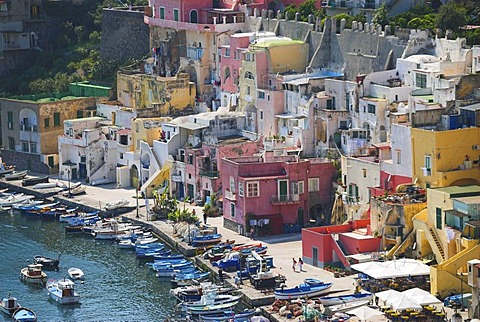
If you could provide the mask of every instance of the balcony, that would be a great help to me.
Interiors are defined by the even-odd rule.
[[[36,125],[28,125],[20,124],[20,129],[21,131],[38,132],[38,126]]]
[[[87,145],[86,139],[84,138],[73,138],[65,136],[59,136],[58,139],[59,144],[64,145],[69,145],[81,147],[86,147]]]
[[[203,55],[203,48],[191,47],[187,47],[187,58],[193,60],[201,60],[201,59]]]
[[[20,124],[20,130],[19,132],[21,141],[38,142],[40,142],[40,136],[38,132],[38,127],[35,125],[24,125]]]
[[[294,204],[299,203],[299,195],[297,194],[288,194],[284,195],[272,195],[271,198],[271,203],[272,205],[285,204]]]
[[[200,176],[207,177],[208,177],[212,179],[220,178],[219,177],[219,172],[217,171],[200,171]]]

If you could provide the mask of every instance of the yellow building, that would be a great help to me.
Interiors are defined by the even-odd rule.
[[[427,190],[428,205],[426,209],[414,216],[413,222],[416,233],[416,251],[418,256],[424,256],[432,251],[438,264],[431,266],[430,280],[431,284],[431,294],[447,295],[451,292],[459,293],[461,289],[467,287],[465,274],[467,261],[478,257],[480,250],[479,240],[480,236],[480,185],[472,186],[452,186]]]
[[[444,131],[435,131],[416,128],[412,128],[412,153],[413,157],[412,164],[413,181],[418,185],[424,188],[435,187],[445,187],[455,185],[480,184],[479,160],[480,152],[480,128],[476,127]]]
[[[189,75],[181,73],[173,77],[163,77],[132,71],[119,71],[117,74],[117,94],[118,100],[123,105],[147,113],[149,109],[157,115],[174,115],[179,112],[188,109],[192,109],[195,103],[196,91],[195,83],[189,81]]]
[[[131,127],[131,132],[134,150],[137,151],[140,149],[140,141],[146,142],[150,146],[152,146],[154,140],[160,140],[162,135],[162,124],[172,121],[172,117],[158,117],[156,118],[137,118],[132,120]]]

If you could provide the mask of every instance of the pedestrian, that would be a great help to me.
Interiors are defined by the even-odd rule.
[[[240,288],[241,280],[238,275],[236,276],[235,277],[235,281],[236,287],[239,289]]]
[[[296,266],[297,262],[296,262],[295,258],[291,259],[293,260],[292,263],[292,268],[295,273],[296,271]]]
[[[220,283],[223,284],[224,282],[223,270],[220,268],[219,267],[218,274]]]
[[[205,226],[207,223],[207,216],[208,218],[207,213],[204,212],[203,215],[203,219]]]
[[[298,263],[300,272],[304,271],[303,270],[303,260],[300,258],[299,257]]]

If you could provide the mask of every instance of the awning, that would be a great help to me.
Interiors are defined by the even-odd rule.
[[[206,125],[190,122],[186,122],[178,124],[178,127],[183,128],[190,130],[196,130],[206,128],[208,128],[208,125]]]
[[[414,259],[405,258],[397,260],[382,262],[371,262],[351,265],[351,268],[355,270],[365,274],[375,279],[380,279],[393,278],[414,276],[429,275],[430,273],[430,267]]]

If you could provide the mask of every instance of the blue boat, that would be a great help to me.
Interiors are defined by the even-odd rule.
[[[202,279],[209,276],[210,273],[208,272],[196,271],[198,272],[193,273],[179,274],[175,275],[174,280],[173,278],[172,282],[176,282],[197,279]]]
[[[307,283],[303,283],[299,285],[292,288],[281,288],[275,289],[274,294],[276,299],[286,300],[290,299],[303,298],[310,298],[318,296],[327,293],[331,289],[332,283],[311,284]]]
[[[221,241],[222,235],[220,234],[209,234],[211,235],[206,235],[193,237],[191,244],[195,246],[201,246],[209,244],[217,243]]]
[[[180,259],[184,259],[184,256],[180,254],[172,254],[170,255],[162,255],[154,256],[154,260],[167,260]]]
[[[463,293],[465,294],[461,294],[453,295],[449,296],[444,299],[444,305],[448,307],[453,307],[462,305],[464,307],[468,307],[468,303],[472,298],[472,293]]]
[[[360,301],[365,301],[370,300],[373,298],[373,294],[369,293],[358,293],[356,294],[352,294],[336,296],[328,297],[320,297],[319,299],[321,303],[325,306],[340,305],[347,303],[355,302]]]
[[[240,260],[237,258],[234,258],[230,259],[222,259],[216,262],[211,263],[214,267],[218,267],[227,272],[237,271],[240,270],[241,266],[240,265]]]
[[[259,314],[259,310],[257,309],[247,309],[241,312],[237,313],[233,311],[226,311],[219,315],[210,315],[204,316],[200,315],[200,321],[221,322],[235,321],[236,322],[249,322],[254,315]]]

